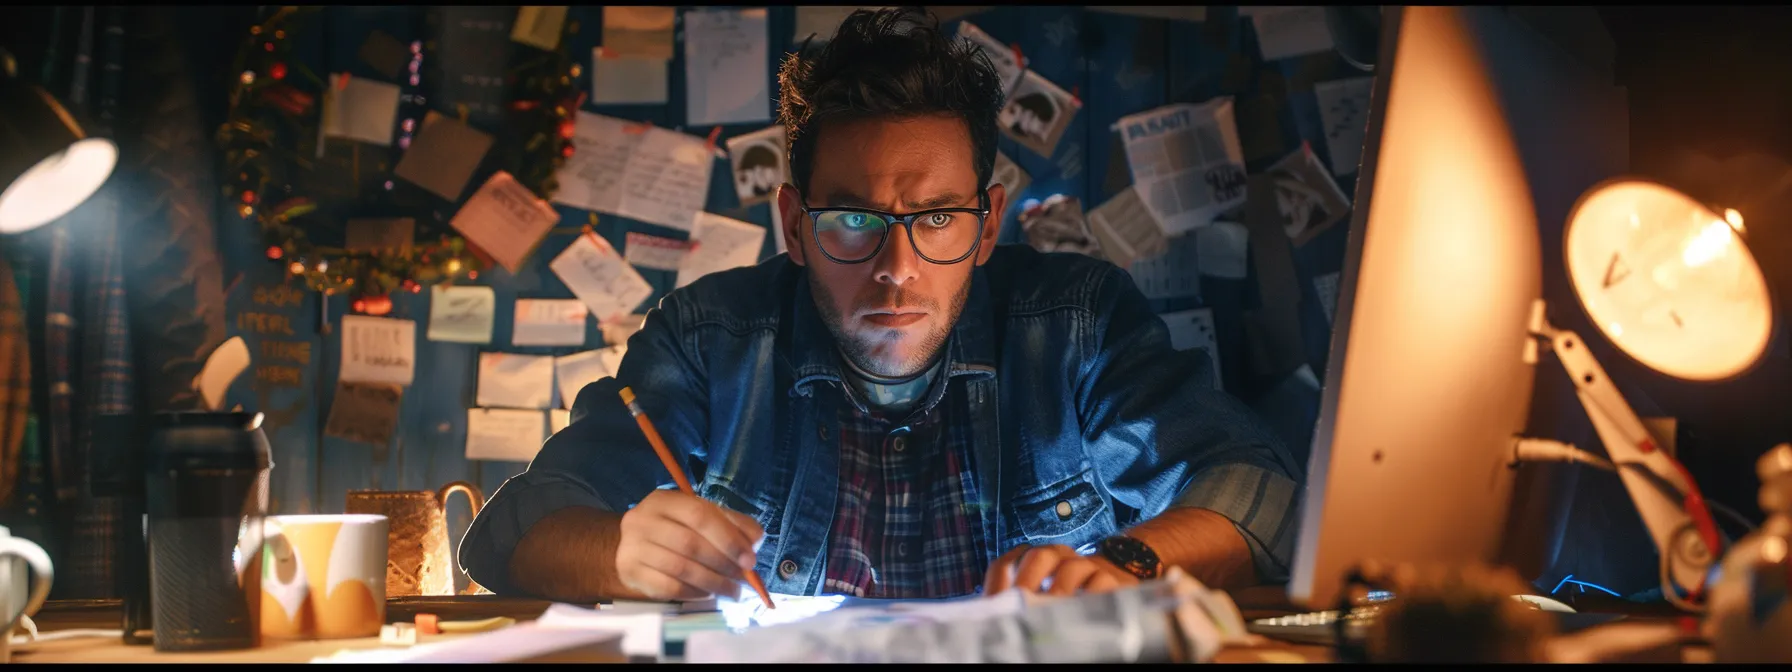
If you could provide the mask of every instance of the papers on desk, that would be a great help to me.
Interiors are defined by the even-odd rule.
[[[575,124],[574,155],[565,162],[556,175],[560,188],[554,196],[555,202],[589,210],[610,213],[689,232],[695,215],[705,207],[715,155],[703,138],[606,116],[581,111]]]
[[[662,656],[664,613],[659,611],[617,610],[594,610],[567,604],[553,604],[535,622],[541,626],[548,628],[618,632],[622,634],[621,648],[625,655],[658,657]]]
[[[687,120],[689,125],[756,123],[770,121],[767,18],[766,8],[740,9],[714,9],[684,12]]]
[[[522,623],[494,631],[452,638],[403,648],[383,648],[358,651],[346,651],[312,659],[311,663],[399,663],[416,664],[449,663],[468,664],[518,662],[625,662],[629,654],[625,653],[626,630],[614,627],[565,627],[541,621],[548,618],[545,613],[540,621]]]

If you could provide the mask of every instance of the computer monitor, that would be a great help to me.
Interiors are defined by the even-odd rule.
[[[1289,591],[1290,601],[1316,609],[1334,606],[1345,575],[1363,560],[1428,565],[1501,562],[1516,475],[1510,464],[1514,437],[1525,431],[1533,393],[1534,368],[1523,360],[1530,310],[1542,296],[1545,263],[1560,264],[1561,225],[1581,190],[1627,170],[1627,124],[1619,91],[1497,7],[1390,7],[1383,11],[1382,40],[1322,399],[1310,459]]]

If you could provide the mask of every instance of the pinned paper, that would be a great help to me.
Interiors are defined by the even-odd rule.
[[[689,232],[694,216],[705,207],[715,156],[704,138],[653,127],[645,127],[612,117],[580,111],[573,141],[576,151],[557,173],[559,186],[554,201],[584,209],[615,214]]]
[[[1026,69],[1026,64],[1015,50],[997,40],[970,22],[959,23],[958,38],[974,46],[986,56],[994,67],[1000,84],[1005,94],[1013,94],[1020,84]]]
[[[485,344],[491,341],[494,326],[495,294],[491,287],[475,286],[450,287],[438,285],[432,288],[430,302],[430,321],[427,334],[428,340],[443,342]]]
[[[1128,267],[1138,259],[1153,256],[1162,252],[1167,244],[1166,238],[1134,188],[1128,187],[1099,207],[1089,212],[1087,217],[1091,230],[1099,240],[1102,252],[1109,261],[1123,268]]]
[[[1206,17],[1206,6],[1111,6],[1091,5],[1086,8],[1090,11],[1129,15],[1148,18],[1194,22],[1203,22]]]
[[[450,222],[451,226],[514,274],[539,243],[559,220],[559,213],[519,183],[508,172],[498,171],[462,207]]]
[[[402,387],[391,384],[338,382],[324,429],[325,436],[381,446],[388,445],[397,428],[402,397]]]
[[[563,25],[569,8],[565,6],[520,6],[518,10],[517,18],[511,33],[511,40],[547,51],[557,51],[561,37]]]
[[[1198,263],[1197,240],[1191,235],[1184,235],[1169,240],[1162,253],[1135,261],[1128,269],[1136,285],[1144,296],[1151,299],[1165,299],[1200,296],[1200,276],[1204,269]]]
[[[545,409],[550,406],[554,382],[554,358],[550,356],[538,356],[491,352],[480,353],[476,399],[478,406],[495,407]]]
[[[421,187],[451,202],[459,202],[469,180],[482,162],[493,141],[492,137],[457,120],[432,112],[426,114],[419,130],[393,171],[397,176]]]
[[[594,47],[591,71],[591,88],[589,102],[596,105],[646,104],[653,105],[665,104],[668,100],[668,80],[669,62],[665,59],[618,56],[601,47]]]
[[[1205,350],[1212,368],[1212,389],[1223,389],[1220,361],[1211,307],[1159,315],[1169,329],[1172,346],[1175,350],[1184,351],[1199,348]]]
[[[614,319],[600,324],[600,330],[605,343],[625,349],[627,340],[644,326],[645,315],[637,313]]]
[[[1273,7],[1256,7],[1250,17],[1256,32],[1261,56],[1264,61],[1272,61],[1295,56],[1326,51],[1333,47],[1330,32],[1326,25],[1323,6],[1277,6]]]
[[[674,25],[676,8],[669,6],[603,6],[602,44],[610,53],[623,56],[669,60],[673,58]]]
[[[1018,217],[1028,244],[1041,252],[1070,252],[1101,258],[1102,251],[1099,243],[1091,231],[1080,202],[1077,198],[1059,194],[1021,212]]]
[[[767,230],[757,225],[705,212],[699,212],[690,237],[695,245],[678,270],[676,287],[683,287],[708,274],[737,267],[750,266],[757,263]]]
[[[1003,133],[1042,156],[1051,157],[1067,126],[1081,107],[1080,101],[1052,82],[1028,69],[1024,74],[997,119]]]
[[[767,32],[767,10],[762,8],[740,10],[720,9],[689,11],[684,14],[687,124],[707,126],[711,125],[767,122],[771,119],[770,110]]]
[[[1010,203],[1016,202],[1030,183],[1030,176],[1018,165],[998,150],[990,183],[1003,185]]]
[[[341,328],[341,361],[338,379],[345,382],[387,383],[407,386],[413,381],[415,353],[414,322],[410,320],[353,315],[342,317]]]
[[[785,127],[779,125],[728,139],[725,144],[730,157],[736,192],[742,207],[770,201],[778,186],[790,180],[785,149]]]
[[[391,35],[377,29],[372,31],[367,39],[360,47],[357,56],[360,60],[388,79],[396,79],[400,74],[411,57],[411,53],[405,44]]]
[[[1354,174],[1359,168],[1366,131],[1368,114],[1374,80],[1371,76],[1319,83],[1315,85],[1315,93],[1323,125],[1332,175],[1339,176]]]
[[[550,268],[562,281],[590,310],[600,323],[630,313],[652,294],[652,287],[606,242],[594,235],[580,235],[559,255],[550,263]]]
[[[414,220],[410,218],[383,218],[381,219],[349,219],[345,226],[345,248],[350,251],[359,252],[408,252],[414,243]]]
[[[250,364],[251,358],[247,347],[241,336],[233,336],[218,347],[207,359],[199,375],[194,379],[192,387],[199,391],[207,409],[214,410],[220,409],[231,384]]]
[[[382,146],[391,146],[401,91],[397,85],[332,72],[326,92],[323,116],[323,134],[329,137],[345,138]]]
[[[818,45],[831,41],[846,18],[857,10],[879,11],[882,7],[836,6],[797,6],[795,26],[792,43],[799,46],[809,39]]]
[[[624,254],[627,261],[636,267],[656,270],[675,271],[682,266],[692,247],[691,243],[687,241],[654,236],[629,231],[626,235]]]
[[[510,29],[516,17],[516,9],[511,6],[460,6],[448,5],[433,10],[441,13],[440,30],[436,48],[431,50],[431,70],[446,74],[431,80],[430,85],[436,91],[428,96],[430,107],[445,110],[468,109],[468,123],[481,128],[500,128],[505,124],[509,98],[505,81],[511,48]]]
[[[604,356],[611,349],[592,350],[554,358],[554,366],[562,407],[570,409],[576,400],[579,392],[587,385],[603,378],[615,375],[615,370],[610,367]]]
[[[1334,322],[1340,290],[1340,273],[1335,272],[1317,276],[1313,278],[1315,292],[1323,313],[1329,323]]]
[[[1175,236],[1208,224],[1219,214],[1245,202],[1246,182],[1242,150],[1236,130],[1232,97],[1222,97],[1199,105],[1175,104],[1120,118],[1116,125],[1124,136],[1127,159],[1135,188],[1166,236]]]
[[[1301,147],[1265,171],[1274,180],[1276,207],[1283,230],[1296,245],[1303,244],[1338,222],[1347,218],[1350,213],[1350,201],[1307,145],[1303,143]]]
[[[1216,221],[1187,235],[1194,239],[1197,253],[1197,265],[1202,274],[1229,279],[1244,279],[1248,274],[1248,248],[1249,230],[1241,224],[1230,222]]]
[[[577,299],[518,299],[515,304],[512,340],[513,346],[581,346],[585,343],[588,309]]]
[[[467,421],[466,459],[512,462],[528,462],[533,460],[544,441],[543,412],[536,410],[469,408]]]
[[[570,411],[562,409],[550,409],[549,413],[551,433],[556,434],[565,429],[570,423]]]

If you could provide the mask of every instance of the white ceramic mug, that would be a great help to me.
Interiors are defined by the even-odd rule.
[[[22,617],[35,614],[47,598],[53,579],[53,568],[50,558],[40,546],[26,539],[11,536],[9,528],[0,525],[0,617],[5,617],[4,636],[0,638],[0,662],[11,663],[11,635]]]
[[[260,633],[272,639],[328,639],[378,636],[385,619],[389,520],[383,515],[353,514],[281,515],[266,518],[260,581]]]

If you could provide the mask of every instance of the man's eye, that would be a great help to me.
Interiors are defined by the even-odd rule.
[[[924,223],[935,228],[943,228],[952,224],[954,220],[954,216],[949,213],[936,213],[930,215],[925,218]]]
[[[846,227],[857,229],[869,228],[874,224],[874,220],[867,215],[858,213],[847,213],[842,218],[842,222]]]

